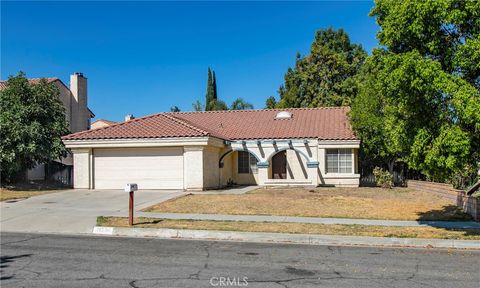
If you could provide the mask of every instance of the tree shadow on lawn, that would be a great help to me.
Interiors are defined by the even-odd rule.
[[[462,209],[455,205],[445,205],[440,209],[432,210],[424,212],[417,213],[418,217],[417,221],[468,221],[472,220],[472,216],[462,211]]]
[[[442,209],[432,210],[424,212],[418,213],[419,217],[417,220],[420,224],[425,224],[432,227],[437,228],[444,229],[447,231],[454,231],[463,232],[463,236],[480,236],[480,229],[475,227],[445,227],[445,221],[453,222],[468,221],[472,221],[472,216],[462,211],[462,209],[455,205],[445,205]]]

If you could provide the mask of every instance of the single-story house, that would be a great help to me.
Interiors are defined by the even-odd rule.
[[[358,186],[360,176],[358,172],[358,152],[360,141],[352,131],[347,115],[349,107],[283,109],[161,113],[131,120],[97,129],[75,133],[62,137],[66,147],[72,150],[74,161],[74,187],[89,189],[122,189],[126,183],[137,183],[140,189],[171,189],[200,190],[223,187],[229,184],[237,184],[269,186],[282,185],[315,186],[323,185],[334,186]]]

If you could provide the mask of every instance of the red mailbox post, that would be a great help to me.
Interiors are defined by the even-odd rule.
[[[138,189],[138,185],[134,183],[128,183],[130,184],[126,184],[125,189],[124,191],[129,193],[129,217],[128,222],[129,220],[129,226],[131,226],[133,225],[134,207],[134,191],[137,191]]]

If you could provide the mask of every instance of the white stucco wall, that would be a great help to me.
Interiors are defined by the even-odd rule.
[[[287,150],[286,152],[287,164],[287,179],[304,180],[308,179],[308,169],[306,164],[306,160],[298,151],[292,150]]]
[[[234,172],[233,161],[234,161],[233,157],[233,153],[230,153],[223,158],[223,168],[219,168],[220,173],[221,177],[221,186],[225,186],[228,184],[229,180],[235,181]],[[228,151],[224,149],[221,154],[222,155],[226,152]]]
[[[204,179],[203,152],[204,146],[185,146],[184,149],[184,189],[193,191],[198,190],[203,190],[204,186]]]
[[[91,167],[92,169],[91,160],[91,149],[72,149],[73,154],[74,174],[74,188],[79,189],[87,189],[91,188]]]
[[[204,189],[213,188],[217,188],[221,186],[220,181],[220,170],[218,166],[219,159],[220,155],[220,149],[215,147],[207,146],[203,149],[203,171],[204,169],[203,178],[203,183]]]
[[[58,88],[60,93],[59,97],[64,107],[65,111],[65,118],[67,121],[69,130],[73,132],[71,123],[72,121],[72,95],[69,89],[62,83],[58,81],[53,82],[57,88]]]
[[[87,130],[89,127],[89,122],[91,117],[90,112],[88,109],[88,95],[87,80],[85,77],[78,75],[74,74],[70,76],[70,91],[72,96],[71,101],[72,101],[71,108],[71,132],[75,132]]]

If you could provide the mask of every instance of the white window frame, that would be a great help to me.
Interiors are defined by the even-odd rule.
[[[237,173],[240,174],[257,174],[258,172],[257,161],[256,157],[251,154],[250,152],[246,151],[238,151],[237,164]],[[242,152],[243,153],[247,153],[248,157],[248,164],[244,163],[241,164],[241,158],[243,162],[245,158],[241,157]],[[244,170],[241,171],[241,167],[240,166],[247,165],[248,165],[248,173]],[[244,167],[242,167],[242,168],[246,168]]]
[[[325,168],[326,174],[354,174],[354,160],[353,149],[347,148],[327,148],[325,152]],[[329,171],[331,167],[329,167],[329,155],[336,155],[336,171]],[[341,155],[346,156],[343,160]],[[336,151],[336,154],[331,152]]]

